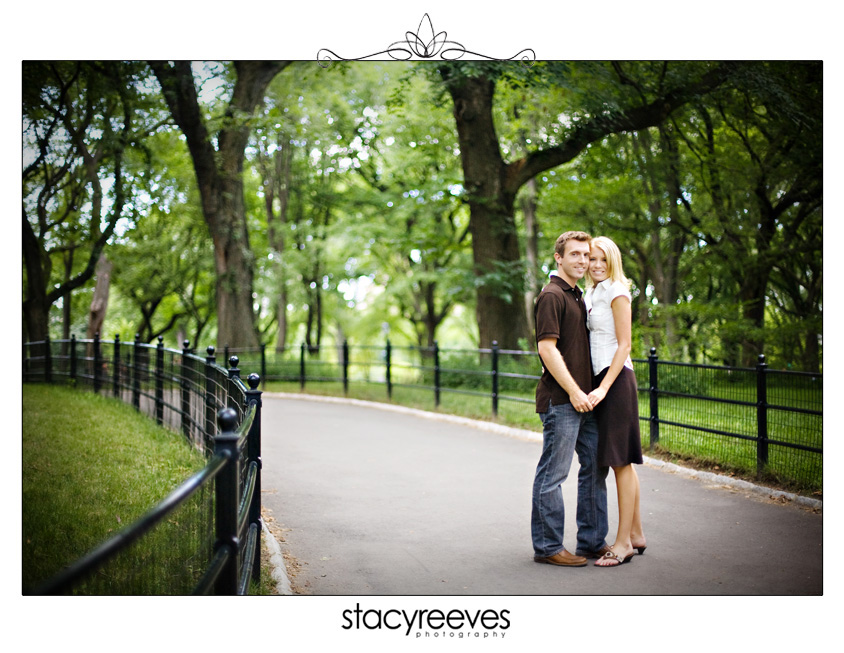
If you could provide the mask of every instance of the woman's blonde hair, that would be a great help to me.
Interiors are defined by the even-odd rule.
[[[591,239],[591,246],[599,248],[606,255],[607,261],[607,277],[613,282],[621,282],[629,289],[631,284],[630,280],[625,276],[623,270],[621,253],[617,245],[609,238],[602,236],[598,236]],[[586,277],[586,283],[588,287],[596,285],[587,268]]]

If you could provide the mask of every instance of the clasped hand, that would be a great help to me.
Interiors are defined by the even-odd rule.
[[[583,391],[579,391],[575,394],[570,396],[571,404],[576,411],[580,413],[590,412],[593,407],[587,395]]]
[[[607,391],[600,387],[599,387],[590,392],[587,397],[587,401],[589,402],[591,409],[593,409],[606,397]]]

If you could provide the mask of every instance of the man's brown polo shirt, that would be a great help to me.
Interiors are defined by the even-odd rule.
[[[580,288],[573,288],[559,276],[553,276],[535,301],[536,342],[548,338],[557,338],[556,344],[571,375],[583,391],[588,394],[592,389],[592,371],[588,331],[586,324],[586,311]],[[540,413],[547,412],[549,406],[570,403],[569,395],[543,365],[543,373],[536,390],[536,412]]]

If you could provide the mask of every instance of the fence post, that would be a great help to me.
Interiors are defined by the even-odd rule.
[[[70,359],[70,378],[75,380],[77,376],[77,343],[75,334],[71,334]]]
[[[768,440],[767,417],[767,385],[766,374],[767,366],[764,354],[759,354],[756,367],[757,381],[757,476],[761,476],[764,469],[768,462]]]
[[[206,350],[205,385],[205,409],[206,416],[205,425],[206,443],[213,437],[216,413],[213,373],[213,368],[215,364],[215,348],[209,345]]]
[[[391,364],[391,344],[388,338],[386,345],[385,355],[386,371],[386,382],[388,397],[390,400],[392,397]]]
[[[650,439],[648,449],[652,450],[659,441],[659,424],[658,401],[658,357],[656,353],[656,349],[652,347],[648,358],[649,366],[650,422]]]
[[[163,424],[163,392],[164,370],[164,359],[163,336],[159,336],[156,351],[155,386],[155,398],[156,418],[159,424]]]
[[[300,384],[300,388],[303,389],[305,388],[305,343],[303,342],[300,348],[300,372],[299,376]]]
[[[229,366],[228,373],[230,379],[240,378],[239,359],[236,355],[232,355],[228,360]]]
[[[349,350],[348,341],[344,340],[342,349],[343,361],[343,380],[344,394],[348,394],[348,379],[349,357]]]
[[[113,393],[114,397],[119,397],[120,367],[120,341],[119,334],[115,334],[113,364]]]
[[[438,342],[434,340],[434,378],[435,400],[435,406],[439,408],[440,402],[440,377],[439,354]]]
[[[185,436],[189,437],[190,433],[190,387],[189,376],[191,369],[191,364],[189,360],[190,348],[189,340],[184,340],[182,353],[180,381],[181,387],[181,423],[182,431]]]
[[[101,362],[100,340],[99,333],[95,333],[93,341],[93,388],[95,393],[99,393],[101,386],[100,372]]]
[[[140,407],[140,334],[136,332],[135,336],[133,352],[133,382],[132,386],[133,400],[133,405],[138,411]]]
[[[232,355],[228,360],[229,366],[228,372],[229,386],[227,389],[227,405],[233,407],[237,405],[235,398],[235,393],[233,390],[236,386],[234,383],[234,379],[240,379],[239,359],[236,355]]]
[[[253,403],[256,403],[256,414],[248,435],[247,448],[248,459],[250,463],[254,460],[257,464],[257,471],[254,492],[250,508],[250,523],[258,524],[258,536],[255,544],[256,548],[252,576],[255,582],[260,582],[261,540],[262,525],[261,508],[261,472],[262,468],[261,449],[261,429],[262,393],[258,388],[262,378],[253,372],[246,378],[250,389],[246,391],[247,407]]]
[[[498,415],[498,400],[499,388],[498,365],[499,348],[497,341],[493,341],[492,346],[492,409],[494,417]]]
[[[217,420],[220,432],[214,439],[215,454],[222,453],[228,460],[215,481],[215,499],[216,533],[215,551],[224,546],[231,551],[227,561],[215,583],[215,595],[235,595],[237,591],[237,556],[239,545],[237,534],[237,522],[239,503],[240,458],[238,454],[238,436],[236,432],[238,415],[234,409],[228,407],[218,411]]]

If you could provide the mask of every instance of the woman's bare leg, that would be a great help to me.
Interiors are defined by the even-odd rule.
[[[640,486],[638,476],[634,466],[631,465],[635,479],[635,500],[633,518],[631,529],[631,545],[635,548],[642,548],[646,546],[646,539],[643,530],[640,509]]]
[[[613,467],[616,479],[619,515],[617,535],[612,548],[614,554],[623,559],[635,551],[631,540],[635,519],[638,515],[638,496],[639,488],[638,477],[631,463],[622,467]],[[595,562],[596,566],[616,566],[619,562],[611,558],[602,558]],[[639,516],[639,531],[641,531],[641,521]]]

